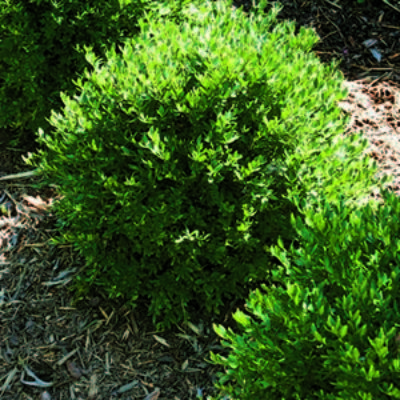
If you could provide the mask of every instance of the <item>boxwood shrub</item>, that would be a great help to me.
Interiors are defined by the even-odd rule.
[[[48,121],[52,109],[59,111],[63,106],[60,96],[61,91],[72,96],[75,92],[76,88],[73,82],[86,69],[93,71],[92,66],[86,61],[84,48],[89,45],[97,56],[104,57],[106,49],[112,44],[122,44],[128,38],[136,35],[139,31],[138,20],[148,10],[156,10],[155,16],[179,21],[179,11],[182,5],[194,1],[182,0],[67,0],[11,0],[0,2],[0,140],[5,144],[31,148],[35,141],[35,134],[39,127],[47,131],[50,126]]]
[[[340,138],[347,124],[336,104],[348,94],[342,87],[343,78],[334,65],[324,66],[310,51],[318,39],[313,30],[302,28],[296,36],[293,22],[276,23],[279,8],[275,6],[268,14],[262,14],[264,3],[250,16],[231,8],[232,1],[186,5],[181,11],[183,23],[160,21],[152,11],[139,21],[140,34],[127,41],[118,55],[114,45],[102,60],[89,50],[85,56],[94,69],[75,81],[81,92],[73,98],[61,93],[65,106],[61,113],[53,112],[50,122],[54,129],[40,130],[38,140],[45,147],[26,161],[37,166],[46,183],[56,183],[63,197],[53,208],[59,216],[61,236],[52,243],[72,243],[86,259],[86,265],[75,281],[76,299],[82,298],[93,284],[102,287],[110,297],[123,296],[133,308],[141,298],[148,301],[149,311],[158,329],[194,316],[187,310],[204,310],[217,315],[226,300],[246,298],[250,287],[270,280],[273,257],[268,248],[280,237],[289,243],[295,240],[295,232],[290,223],[290,213],[299,214],[291,199],[295,195],[312,203],[312,192],[321,191],[333,202],[341,192],[346,193],[349,207],[359,207],[375,184],[372,160],[360,157],[367,144],[358,137]]]
[[[211,363],[225,366],[225,373],[219,373],[219,380],[216,384],[221,396],[231,399],[279,399],[379,400],[400,398],[400,361],[399,357],[400,301],[399,233],[400,227],[400,200],[391,192],[380,190],[385,202],[375,211],[369,205],[351,212],[342,199],[339,204],[332,205],[323,198],[318,201],[321,207],[311,207],[303,201],[301,207],[303,217],[291,218],[301,240],[297,248],[286,249],[281,241],[271,251],[282,262],[275,274],[277,284],[269,287],[264,285],[251,294],[247,304],[248,312],[235,312],[234,317],[241,329],[238,334],[221,326],[214,326],[216,332],[224,339],[223,344],[232,350],[227,358],[211,352]]]

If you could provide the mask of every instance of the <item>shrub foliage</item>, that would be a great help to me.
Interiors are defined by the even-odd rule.
[[[239,335],[215,325],[216,332],[224,339],[224,345],[233,349],[228,359],[211,353],[211,362],[223,365],[228,371],[221,375],[217,387],[235,399],[319,399],[340,400],[344,399],[367,400],[400,398],[399,321],[400,280],[399,255],[400,202],[398,197],[382,190],[385,204],[375,211],[369,205],[352,212],[342,202],[334,206],[325,200],[319,200],[320,208],[311,207],[303,202],[301,208],[305,219],[292,217],[292,223],[301,238],[299,248],[286,250],[281,242],[271,250],[283,264],[274,278],[281,284],[251,293],[247,306],[253,317],[239,311],[233,316],[244,332]]]
[[[207,3],[203,5],[190,4],[182,9],[182,22],[160,21],[152,11],[139,21],[140,34],[127,41],[118,55],[113,45],[103,61],[88,49],[86,59],[94,68],[75,82],[81,93],[73,98],[61,93],[65,106],[62,113],[52,113],[52,130],[39,130],[39,142],[48,147],[27,159],[28,163],[35,163],[48,182],[57,182],[63,198],[55,204],[63,234],[54,243],[72,242],[87,261],[87,266],[76,282],[77,296],[83,296],[92,284],[102,285],[110,297],[124,296],[133,307],[140,297],[149,298],[149,312],[155,320],[161,316],[158,328],[182,320],[191,304],[216,314],[226,298],[245,298],[250,285],[270,279],[272,255],[267,250],[279,237],[292,242],[296,231],[290,226],[290,213],[299,215],[291,200],[294,195],[311,200],[310,193],[318,189],[334,202],[340,191],[346,192],[349,205],[356,206],[374,183],[371,161],[360,157],[366,145],[354,137],[337,141],[346,124],[336,104],[348,94],[342,88],[342,78],[333,65],[324,67],[310,51],[318,39],[314,31],[302,28],[297,36],[293,23],[276,24],[277,6],[266,15],[256,12],[248,17],[240,10],[231,10],[231,2]]]
[[[138,18],[151,9],[157,10],[156,17],[178,19],[180,7],[189,1],[174,0],[161,2],[157,0],[60,0],[12,0],[0,1],[0,136],[3,142],[15,145],[34,143],[36,133],[39,127],[47,131],[50,126],[48,121],[52,109],[59,111],[63,106],[60,96],[61,91],[72,96],[76,89],[72,81],[84,72],[85,68],[92,71],[92,66],[85,60],[84,47],[89,45],[97,56],[104,57],[106,49],[112,44],[122,45],[126,39],[139,33]]]

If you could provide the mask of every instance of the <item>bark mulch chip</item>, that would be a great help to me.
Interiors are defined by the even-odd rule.
[[[71,302],[73,295],[68,288],[85,261],[69,246],[54,246],[49,243],[50,238],[56,236],[56,218],[48,208],[57,197],[56,186],[40,189],[34,188],[41,178],[31,173],[20,157],[27,152],[19,149],[2,149],[0,156],[0,399],[83,400],[117,399],[176,400],[203,398],[217,393],[213,385],[217,371],[223,370],[205,362],[211,349],[225,356],[229,355],[212,328],[212,322],[221,323],[226,327],[236,327],[231,314],[238,308],[244,310],[244,302],[228,303],[220,318],[210,319],[200,315],[197,321],[162,332],[156,332],[147,313],[146,304],[141,304],[133,313],[117,300],[109,300],[100,291],[92,290],[85,300],[75,304]],[[321,39],[314,50],[322,62],[341,61],[340,68],[344,74],[349,90],[349,97],[339,105],[350,118],[346,135],[362,132],[371,144],[366,152],[376,159],[381,174],[392,173],[394,181],[389,188],[400,194],[399,150],[400,118],[400,2],[368,1],[363,4],[345,1],[307,1],[282,0],[283,9],[278,19],[295,19],[297,28],[301,26],[314,27]],[[252,4],[235,1],[235,6],[244,5],[247,12]]]

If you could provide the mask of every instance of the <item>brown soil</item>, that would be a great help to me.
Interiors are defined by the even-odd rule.
[[[220,369],[206,363],[210,350],[227,355],[212,328],[212,322],[223,323],[225,327],[236,327],[231,314],[238,308],[244,309],[243,302],[229,303],[221,316],[213,321],[200,315],[195,325],[182,325],[165,332],[155,332],[143,303],[134,313],[126,309],[121,302],[107,299],[100,291],[93,290],[85,300],[75,305],[71,304],[72,294],[68,289],[74,276],[83,265],[83,259],[69,246],[51,246],[48,241],[55,233],[56,218],[47,208],[57,196],[55,186],[40,190],[35,188],[40,179],[36,176],[18,175],[29,170],[20,157],[27,153],[18,149],[4,149],[0,154],[0,176],[17,175],[11,178],[0,180],[0,201],[4,215],[0,220],[0,397],[5,400],[18,399],[76,399],[87,400],[114,399],[177,400],[196,399],[196,394],[216,395],[213,385],[215,374]],[[392,1],[392,7],[382,1],[368,2],[360,6],[356,2],[304,1],[284,0],[280,19],[296,19],[296,25],[314,27],[322,40],[314,49],[322,61],[328,63],[334,59],[342,60],[341,67],[350,89],[350,97],[339,105],[352,117],[346,135],[362,129],[372,145],[369,152],[377,160],[382,173],[390,172],[397,178],[391,189],[399,193],[398,151],[398,136],[400,132],[399,94],[400,72],[400,4]]]

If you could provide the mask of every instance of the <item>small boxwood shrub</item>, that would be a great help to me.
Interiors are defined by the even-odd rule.
[[[333,66],[325,66],[309,51],[318,39],[314,31],[302,28],[296,36],[294,23],[275,24],[279,8],[274,7],[266,16],[256,13],[248,18],[241,10],[231,10],[231,2],[206,3],[200,6],[190,5],[182,9],[183,23],[161,22],[150,13],[140,21],[141,33],[126,43],[120,55],[113,48],[107,52],[107,60],[101,60],[89,50],[86,57],[95,70],[76,82],[82,92],[73,99],[62,93],[65,106],[62,114],[53,113],[50,121],[55,129],[46,133],[40,129],[39,141],[47,147],[27,159],[29,164],[35,163],[44,177],[43,183],[57,183],[63,197],[53,208],[59,216],[62,235],[52,243],[72,242],[88,262],[76,281],[77,298],[81,298],[92,284],[102,286],[111,297],[124,296],[133,307],[141,297],[149,300],[149,312],[159,328],[180,321],[191,305],[217,315],[226,298],[246,298],[250,286],[269,279],[272,256],[267,249],[279,236],[291,243],[295,234],[288,217],[297,210],[289,198],[295,195],[306,198],[317,188],[334,200],[340,191],[346,192],[350,203],[358,204],[359,198],[371,189],[374,171],[369,160],[360,158],[367,143],[358,143],[355,137],[337,140],[346,126],[336,102],[345,97],[346,91],[342,89],[342,77]]]
[[[180,7],[190,1],[170,0],[165,1],[153,0],[72,0],[66,1],[44,0],[13,0],[0,2],[0,120],[1,138],[5,138],[4,143],[17,146],[34,143],[38,127],[48,130],[50,125],[47,119],[51,116],[51,109],[59,111],[63,106],[60,96],[61,91],[72,96],[76,89],[72,81],[84,72],[85,68],[93,70],[92,66],[85,60],[84,47],[89,45],[97,56],[104,57],[106,49],[113,43],[122,44],[124,40],[137,34],[139,30],[137,19],[150,9],[157,10],[157,17],[178,19]]]
[[[311,207],[303,202],[301,208],[304,218],[291,218],[301,239],[297,249],[286,250],[281,242],[271,250],[282,263],[280,271],[275,274],[277,284],[252,293],[247,304],[250,315],[239,311],[233,316],[243,331],[240,335],[221,326],[214,326],[215,331],[224,339],[223,344],[233,350],[226,359],[211,352],[211,362],[226,367],[226,373],[220,373],[217,388],[231,399],[299,399],[359,400],[400,399],[399,329],[400,325],[400,277],[399,256],[400,202],[397,196],[381,190],[385,204],[374,211],[369,205],[352,212],[342,202],[333,206],[325,199],[319,202],[321,208]]]

